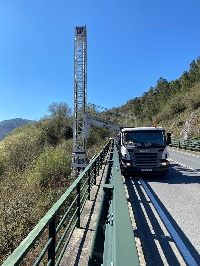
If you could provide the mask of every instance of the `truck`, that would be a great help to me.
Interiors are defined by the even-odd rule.
[[[166,133],[164,128],[155,125],[152,127],[121,127],[119,135],[118,144],[120,156],[120,164],[122,173],[124,176],[151,175],[155,175],[164,176],[168,172],[170,168],[169,155],[167,145],[171,144],[171,133]]]

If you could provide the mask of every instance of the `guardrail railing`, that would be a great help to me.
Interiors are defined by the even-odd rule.
[[[20,265],[20,263],[37,266],[42,262],[50,266],[59,265],[59,264],[67,246],[70,240],[70,238],[75,228],[80,226],[81,213],[87,200],[90,199],[90,191],[93,184],[96,184],[96,178],[102,165],[103,160],[109,149],[111,142],[109,142],[93,159],[85,169],[68,189],[39,222],[35,227],[7,259],[1,266],[9,266]],[[39,255],[36,255],[37,251]]]
[[[119,157],[116,145],[114,145],[113,151],[113,156],[110,160],[106,181],[103,187],[103,191],[101,203],[101,207],[99,211],[93,243],[90,254],[90,260],[89,265],[91,266],[96,265],[109,266],[113,265],[118,266],[124,265],[129,266],[138,266],[140,265],[132,226],[128,208],[127,201],[123,184],[119,161]],[[103,259],[98,257],[103,250]],[[100,242],[104,242],[104,247]]]
[[[200,140],[195,140],[187,139],[189,140],[177,139],[172,139],[171,142],[171,146],[184,149],[200,152]]]

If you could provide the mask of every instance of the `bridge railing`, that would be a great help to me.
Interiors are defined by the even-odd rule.
[[[6,260],[2,265],[3,266],[20,265],[21,262],[28,263],[28,265],[39,265],[42,261],[46,265],[59,265],[61,259],[70,240],[70,238],[75,228],[80,226],[81,213],[87,200],[90,199],[90,191],[93,184],[96,184],[96,178],[102,165],[103,160],[109,149],[112,142],[109,142],[92,160],[90,163],[61,197],[52,207],[29,234]],[[37,257],[35,257],[35,254],[29,254],[35,250],[33,249],[38,249],[38,241],[42,242],[42,246]],[[46,239],[46,242],[42,239]]]
[[[102,198],[101,202],[95,231],[95,235],[93,239],[93,243],[91,248],[89,266],[97,265],[108,266],[112,265],[119,266],[123,265],[130,266],[134,265],[139,266],[140,265],[132,226],[129,212],[120,168],[118,151],[116,145],[114,145],[112,158],[110,157],[109,165],[103,188]],[[103,258],[98,259],[98,255],[103,253]],[[103,243],[103,248],[102,245],[102,241]]]
[[[187,139],[189,140],[177,139],[172,139],[171,144],[171,146],[179,148],[184,149],[200,152],[200,140],[195,140]]]

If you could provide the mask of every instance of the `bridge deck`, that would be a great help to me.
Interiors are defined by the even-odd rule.
[[[71,237],[69,244],[63,257],[61,261],[60,266],[64,266],[68,265],[69,266],[73,265],[74,266],[78,265],[80,266],[84,266],[88,265],[89,255],[95,228],[96,224],[97,215],[100,203],[102,192],[102,187],[104,179],[104,173],[106,169],[106,163],[103,169],[100,170],[96,180],[96,185],[93,186],[91,192],[91,200],[87,201],[85,206],[81,215],[81,219],[80,228],[76,228]]]

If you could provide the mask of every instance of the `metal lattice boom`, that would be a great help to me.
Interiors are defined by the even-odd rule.
[[[84,137],[85,127],[84,115],[86,112],[87,105],[86,102],[87,69],[87,35],[86,26],[76,26],[75,29],[74,55],[74,112],[73,135],[74,133],[73,140],[72,168],[76,169],[80,169],[86,167],[86,142]]]

